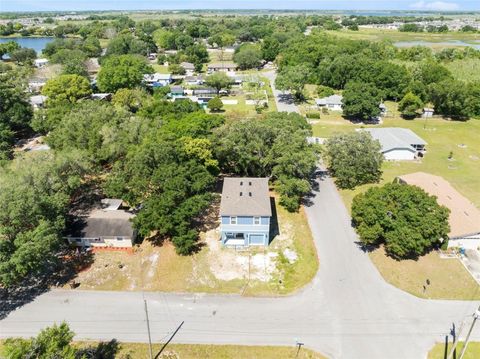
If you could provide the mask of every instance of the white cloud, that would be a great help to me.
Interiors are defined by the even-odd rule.
[[[420,1],[418,2],[410,5],[411,8],[419,10],[430,10],[451,11],[457,10],[461,7],[456,3],[439,1],[428,2],[424,1]]]

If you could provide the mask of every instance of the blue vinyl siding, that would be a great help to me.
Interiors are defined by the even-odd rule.
[[[240,217],[237,217],[237,224],[242,225],[252,225],[253,223],[253,217],[249,217],[244,216]]]
[[[224,224],[230,224],[230,217],[226,216],[222,216],[221,219],[221,223]]]
[[[270,224],[270,217],[261,217],[261,223],[262,225],[266,225]]]

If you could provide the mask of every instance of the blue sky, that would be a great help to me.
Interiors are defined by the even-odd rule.
[[[399,0],[298,0],[228,0],[152,0],[31,0],[0,0],[0,11],[37,11],[50,10],[54,11],[75,10],[131,10],[154,9],[237,9],[252,9],[256,8],[267,9],[292,9],[355,10],[439,10],[445,11],[466,10],[480,10],[480,0],[447,0],[443,1]]]

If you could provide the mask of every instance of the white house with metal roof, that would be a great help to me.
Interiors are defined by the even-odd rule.
[[[335,111],[342,111],[343,97],[340,95],[333,95],[326,97],[314,100],[319,108],[327,108],[328,110]]]
[[[370,133],[373,139],[378,140],[380,143],[382,148],[382,152],[386,160],[413,160],[424,155],[427,142],[425,141],[409,129],[401,128],[368,128],[366,129],[360,129],[360,131],[366,131]]]
[[[221,227],[221,238],[222,244],[229,246],[268,246],[270,239],[270,222],[272,214],[268,183],[268,178],[253,178],[243,177],[241,178],[225,178],[224,180],[220,207]]]

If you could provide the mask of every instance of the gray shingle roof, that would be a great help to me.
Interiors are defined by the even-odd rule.
[[[317,105],[321,106],[332,105],[342,105],[342,103],[343,97],[340,95],[333,95],[319,99],[316,99],[316,101]]]
[[[379,141],[382,147],[382,152],[386,152],[395,149],[406,149],[416,151],[411,145],[426,145],[427,143],[421,138],[409,129],[401,128],[369,128],[363,130],[370,133],[373,138]]]
[[[271,216],[272,214],[269,192],[268,182],[268,178],[254,178],[243,177],[239,178],[224,178],[220,209],[220,215],[225,216]]]
[[[109,210],[95,209],[90,213],[88,217],[83,218],[79,218],[69,231],[68,236],[75,238],[88,238],[111,237],[122,237],[133,238],[134,234],[134,229],[130,219],[134,217],[134,214],[121,210]]]

